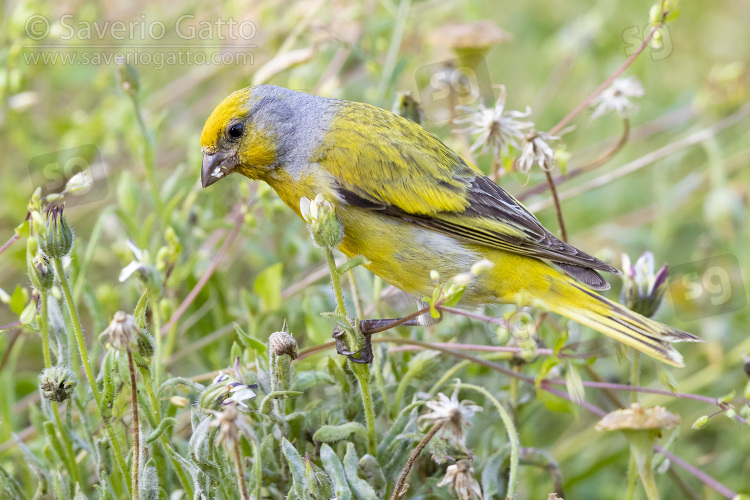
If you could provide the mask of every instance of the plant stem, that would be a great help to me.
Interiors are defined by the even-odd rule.
[[[555,135],[576,116],[592,102],[598,95],[611,85],[613,81],[621,75],[643,51],[648,45],[657,31],[663,27],[663,20],[667,13],[663,13],[662,18],[659,22],[655,24],[638,49],[613,73],[598,87],[588,96],[574,109],[549,131],[549,135]]]
[[[240,447],[238,442],[234,448],[235,454],[234,459],[236,467],[236,472],[238,479],[239,487],[242,500],[249,500],[249,495],[248,495],[246,482],[242,465],[242,459]]]
[[[440,429],[444,425],[445,421],[439,421],[432,426],[432,427],[413,451],[409,457],[396,483],[390,500],[397,500],[402,496],[400,493],[405,483],[407,477],[414,463],[421,452]]]
[[[362,396],[368,435],[368,453],[375,456],[376,450],[376,444],[375,421],[374,406],[371,393],[370,380],[370,372],[369,365],[357,363],[351,363],[351,367],[359,383]]]
[[[66,447],[67,457],[69,464],[69,470],[74,481],[82,485],[76,461],[72,443],[63,424],[59,414],[59,408],[57,402],[51,400],[51,406],[57,428]],[[43,356],[45,368],[51,368],[51,358],[49,346],[48,319],[48,291],[40,291],[41,310],[40,313],[40,327],[42,335]]]
[[[133,424],[133,457],[131,474],[132,490],[133,494],[137,497],[139,490],[138,474],[139,472],[140,446],[139,418],[138,417],[138,397],[135,370],[131,351],[128,348],[127,355],[130,374],[132,406]]]
[[[555,182],[549,170],[545,170],[546,177],[550,190],[556,211],[557,219],[560,230],[562,240],[567,243],[568,242],[566,229],[562,213],[561,205],[555,185]]]
[[[61,259],[55,258],[53,263],[57,277],[60,283],[71,318],[80,356],[83,364],[85,373],[97,406],[97,410],[101,412],[101,395],[96,382],[90,362],[77,310]],[[119,443],[116,438],[114,430],[109,422],[105,421],[105,427],[109,436],[113,452],[128,489],[130,491],[130,485],[127,479],[127,467]],[[137,494],[137,492],[131,492],[131,494]]]
[[[628,500],[632,499],[635,491],[636,478],[638,473],[637,469],[636,458],[631,448],[628,470],[628,487],[626,499]],[[630,386],[639,386],[640,371],[639,358],[640,352],[632,349],[633,355],[631,362],[630,381]],[[638,392],[634,390],[631,394],[631,403],[638,403]]]
[[[350,362],[350,367],[359,383],[362,397],[368,434],[368,452],[374,455],[376,451],[375,417],[370,385],[370,373],[369,364],[363,364]],[[332,249],[328,248],[325,251],[335,292],[338,312],[348,318],[342,292],[341,283],[341,277],[335,262]],[[350,351],[356,351],[360,349],[364,343],[364,337],[359,331],[358,326],[353,328],[345,328],[344,331],[347,346]]]
[[[513,500],[516,494],[515,490],[518,476],[519,460],[519,437],[512,419],[510,415],[494,396],[488,391],[482,387],[470,384],[461,384],[461,388],[474,390],[482,394],[494,404],[505,426],[509,441],[511,446],[510,465],[510,470],[506,497]]]

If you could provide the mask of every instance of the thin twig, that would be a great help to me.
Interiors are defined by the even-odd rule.
[[[645,155],[618,168],[573,188],[559,193],[560,200],[565,200],[587,192],[595,188],[607,185],[613,181],[639,170],[661,159],[672,156],[681,150],[709,139],[729,127],[738,123],[750,115],[750,103],[747,103],[736,112],[706,128],[696,132]],[[527,207],[530,212],[534,213],[552,206],[551,200],[544,200]]]
[[[663,11],[661,20],[655,24],[638,49],[613,73],[575,108],[548,132],[551,136],[556,135],[566,125],[585,108],[600,94],[612,84],[633,62],[645,49],[648,45],[657,31],[663,27],[663,20],[667,13]]]
[[[414,463],[417,459],[422,451],[439,430],[441,429],[445,422],[443,421],[437,421],[431,428],[410,455],[396,483],[392,494],[389,500],[398,500],[405,491],[402,492],[406,479]]]
[[[241,209],[236,217],[235,224],[208,268],[190,292],[170,318],[168,322],[161,328],[160,334],[164,334],[169,331],[186,311],[201,291],[217,268],[219,264],[238,235],[241,228],[244,222],[244,213]]]
[[[14,234],[7,242],[0,247],[0,255],[16,241],[21,237],[17,234]]]
[[[545,173],[546,177],[554,204],[561,236],[561,238],[566,244],[568,241],[567,234],[564,221],[561,207],[560,202],[553,178],[550,171],[545,169]]]
[[[624,117],[624,130],[618,141],[609,149],[598,157],[590,162],[574,169],[571,169],[568,173],[559,175],[553,178],[556,185],[598,168],[605,164],[615,156],[627,143],[630,137],[630,120]],[[536,194],[544,192],[549,186],[549,180],[548,183],[540,183],[520,194],[517,198],[520,202]]]

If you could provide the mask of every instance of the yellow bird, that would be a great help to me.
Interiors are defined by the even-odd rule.
[[[372,105],[319,97],[267,84],[236,91],[222,101],[206,121],[201,137],[203,159],[201,180],[204,188],[235,172],[253,180],[264,180],[300,218],[300,198],[314,199],[319,192],[333,205],[345,235],[338,248],[347,256],[362,255],[370,261],[366,267],[387,282],[417,297],[432,295],[431,269],[446,277],[468,272],[473,264],[485,258],[494,264],[491,269],[476,276],[467,286],[460,304],[470,306],[497,303],[513,303],[520,292],[542,299],[552,311],[579,322],[666,363],[683,367],[682,357],[669,342],[700,341],[698,337],[642,316],[592,291],[610,288],[598,271],[620,274],[615,268],[557,239],[517,200],[416,123]]]

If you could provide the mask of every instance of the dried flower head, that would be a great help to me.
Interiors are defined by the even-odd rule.
[[[232,450],[236,448],[241,438],[241,434],[245,434],[249,438],[253,433],[246,416],[238,411],[239,404],[235,402],[223,405],[220,411],[208,410],[215,418],[211,421],[210,426],[219,428],[219,432],[215,442],[222,445],[228,450]]]
[[[278,331],[271,334],[269,338],[269,346],[273,353],[278,356],[288,355],[292,359],[296,359],[298,355],[297,350],[297,343],[293,336],[286,332],[282,331]]]
[[[448,466],[444,478],[438,483],[438,487],[448,485],[449,490],[455,490],[457,498],[461,500],[470,500],[475,496],[480,499],[483,499],[481,488],[478,482],[474,477],[474,470],[471,464],[468,460],[459,460],[456,464]]]
[[[507,32],[503,30],[491,20],[480,20],[482,21],[452,22],[438,28],[433,31],[430,37],[431,42],[435,45],[446,47],[458,51],[480,51],[485,50],[494,45],[497,45],[512,40],[512,36]]]
[[[198,407],[205,410],[212,411],[227,405],[234,404],[242,411],[246,412],[250,411],[249,407],[243,402],[255,398],[256,394],[253,390],[257,388],[258,384],[245,384],[241,376],[240,367],[239,356],[235,358],[235,377],[219,372],[212,382],[198,397]]]
[[[667,288],[668,265],[664,264],[658,271],[654,273],[654,255],[648,251],[643,253],[634,266],[626,254],[622,254],[623,278],[623,287],[621,293],[621,301],[630,309],[644,316],[649,317],[653,316],[659,308]]]
[[[515,168],[520,172],[528,173],[534,165],[539,166],[542,170],[549,171],[553,169],[557,163],[554,150],[550,143],[559,140],[559,136],[554,136],[533,129],[524,136],[521,157],[516,161]]]
[[[459,106],[458,109],[467,112],[466,116],[454,120],[455,125],[466,125],[459,132],[466,133],[472,135],[478,134],[477,138],[471,147],[471,151],[479,150],[483,154],[491,150],[496,157],[501,153],[507,155],[510,147],[519,148],[519,143],[524,137],[524,131],[533,127],[533,123],[518,120],[521,118],[526,118],[531,114],[531,110],[528,106],[525,112],[505,110],[506,90],[504,86],[499,85],[500,94],[493,108],[488,108],[481,102],[477,111],[465,106]]]
[[[78,380],[74,372],[68,367],[64,365],[59,365],[44,369],[40,375],[40,387],[43,397],[54,402],[62,402],[71,397],[72,393],[78,384]]]
[[[456,444],[463,447],[465,439],[465,428],[471,425],[470,420],[476,412],[482,411],[482,408],[471,401],[465,400],[459,402],[458,395],[460,388],[460,381],[456,383],[453,395],[449,398],[442,393],[438,393],[438,401],[429,401],[424,404],[432,411],[419,417],[419,420],[425,420],[432,421],[433,425],[439,423],[443,426],[440,432],[442,436],[451,436]]]
[[[99,335],[99,341],[103,340],[114,348],[121,351],[129,351],[138,346],[139,339],[142,334],[141,330],[138,326],[134,316],[123,311],[117,311],[108,327]]]
[[[614,111],[618,113],[622,118],[628,118],[628,111],[637,109],[637,106],[629,100],[633,97],[642,97],[644,94],[644,89],[638,80],[634,77],[627,77],[615,79],[611,86],[604,90],[591,104],[597,106],[589,119],[592,121],[599,117]]]
[[[659,498],[653,475],[652,460],[655,441],[661,434],[661,429],[670,429],[678,425],[680,421],[680,417],[669,412],[664,408],[659,406],[648,408],[643,408],[637,403],[633,403],[630,408],[617,410],[605,415],[596,425],[596,430],[601,431],[621,430],[628,440],[631,452],[648,498]]]
[[[599,431],[616,430],[641,430],[670,429],[676,427],[680,422],[680,417],[667,411],[664,407],[658,406],[648,408],[644,408],[637,403],[633,403],[630,408],[616,410],[606,415],[597,423],[595,428]]]

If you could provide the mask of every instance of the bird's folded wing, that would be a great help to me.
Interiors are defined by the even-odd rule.
[[[368,121],[377,125],[370,130],[387,130],[388,134],[380,137],[375,133],[368,135],[358,132],[352,124],[340,123],[337,128],[335,146],[323,147],[314,161],[322,166],[331,176],[331,181],[342,202],[364,209],[375,210],[408,223],[449,235],[464,241],[550,261],[575,278],[596,289],[606,289],[609,285],[595,270],[621,274],[617,269],[563,242],[550,233],[523,205],[492,181],[472,167],[431,134],[412,124],[408,127],[399,119],[375,113]]]

